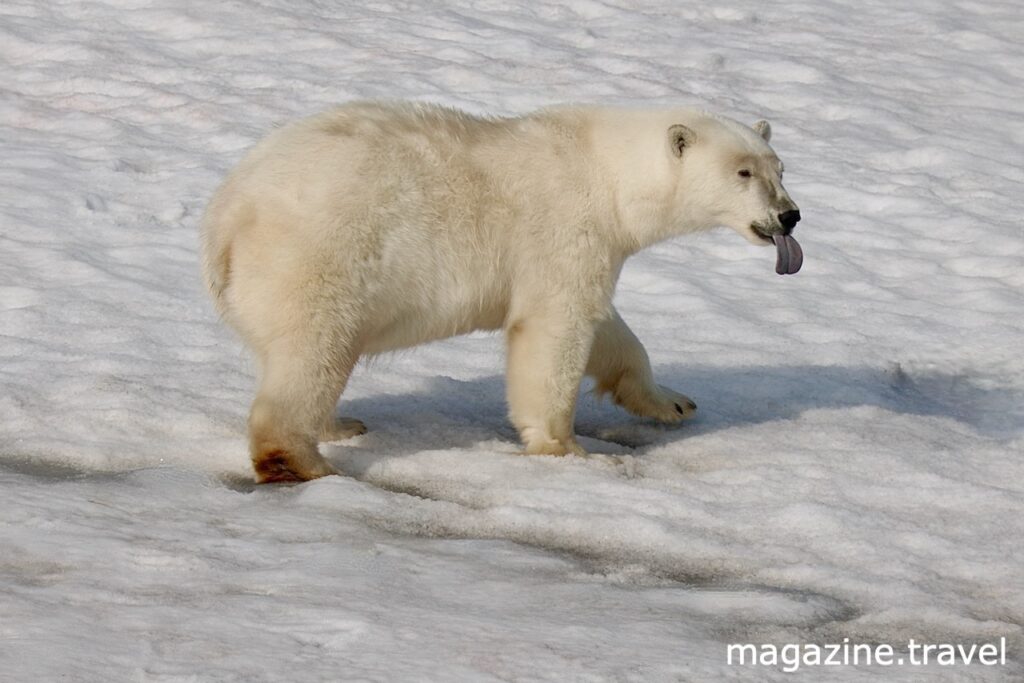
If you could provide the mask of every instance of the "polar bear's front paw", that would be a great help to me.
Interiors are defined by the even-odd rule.
[[[652,410],[646,416],[668,423],[676,423],[694,417],[697,409],[696,403],[687,396],[660,385],[658,385],[656,394],[652,399]]]
[[[677,423],[694,417],[697,407],[694,401],[682,394],[661,385],[655,385],[654,389],[644,392],[624,392],[616,395],[617,402],[624,408],[635,415],[654,419],[666,423]]]
[[[525,441],[526,445],[524,453],[527,455],[552,455],[556,456],[573,455],[583,456],[587,453],[573,438],[562,440],[551,438],[534,438]]]

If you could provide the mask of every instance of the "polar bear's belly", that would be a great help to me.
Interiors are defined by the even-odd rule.
[[[380,301],[372,315],[376,322],[366,336],[363,349],[365,353],[376,354],[405,348],[478,330],[494,330],[503,327],[508,309],[508,298],[495,281],[478,281],[467,277],[465,281],[452,281],[431,291],[401,291],[389,301]]]

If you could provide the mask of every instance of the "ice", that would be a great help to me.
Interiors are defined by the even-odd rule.
[[[1007,667],[821,667],[796,674],[797,680],[1016,680],[1024,641],[1024,243],[1021,234],[1023,14],[1008,2],[904,3],[787,0],[706,5],[656,1],[325,3],[38,2],[9,0],[0,5],[0,666],[4,680],[759,680],[791,680],[779,667],[728,667],[726,642],[992,642],[1008,638]],[[796,232],[807,258],[798,276],[775,277],[772,253],[725,231],[658,244],[626,264],[615,304],[647,347],[660,382],[695,398],[699,418],[675,430],[631,418],[584,392],[576,425],[591,457],[524,458],[505,415],[501,337],[478,333],[375,360],[358,368],[338,411],[365,420],[370,433],[323,449],[345,475],[291,487],[254,487],[247,462],[244,423],[254,384],[252,361],[212,310],[198,274],[197,221],[215,185],[257,138],[283,122],[356,97],[432,100],[480,112],[511,114],[562,101],[702,106],[751,122],[767,118],[803,219]]]

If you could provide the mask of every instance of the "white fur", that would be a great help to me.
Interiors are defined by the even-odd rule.
[[[699,111],[558,107],[517,118],[480,118],[433,105],[355,103],[280,128],[254,147],[210,201],[203,227],[204,276],[220,312],[255,352],[263,378],[250,417],[251,454],[260,481],[313,478],[333,471],[317,452],[317,440],[361,432],[358,421],[334,422],[333,409],[357,358],[480,329],[505,329],[508,343],[508,397],[511,417],[529,453],[579,453],[572,427],[579,382],[585,371],[630,412],[670,422],[689,417],[695,407],[687,398],[655,384],[643,347],[610,304],[623,260],[643,247],[673,236],[727,224],[757,244],[766,242],[751,230],[752,222],[778,230],[777,213],[793,206],[781,185],[781,164],[766,142],[766,125],[753,128]],[[673,126],[688,133],[676,146],[669,131]],[[753,179],[738,177],[741,167],[753,171]]]

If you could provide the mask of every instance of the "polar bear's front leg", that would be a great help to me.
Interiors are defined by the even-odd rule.
[[[586,370],[586,374],[595,378],[597,384],[596,389],[599,394],[610,394],[616,403],[635,415],[652,418],[663,422],[674,423],[692,417],[696,410],[696,404],[686,396],[655,383],[648,356],[643,346],[617,312],[613,310],[613,315],[598,326]]]
[[[573,427],[578,391],[593,339],[593,326],[585,323],[571,324],[559,316],[534,316],[514,323],[508,327],[507,392],[511,420],[519,432],[527,453],[556,455],[583,454],[583,450],[575,441]]]

